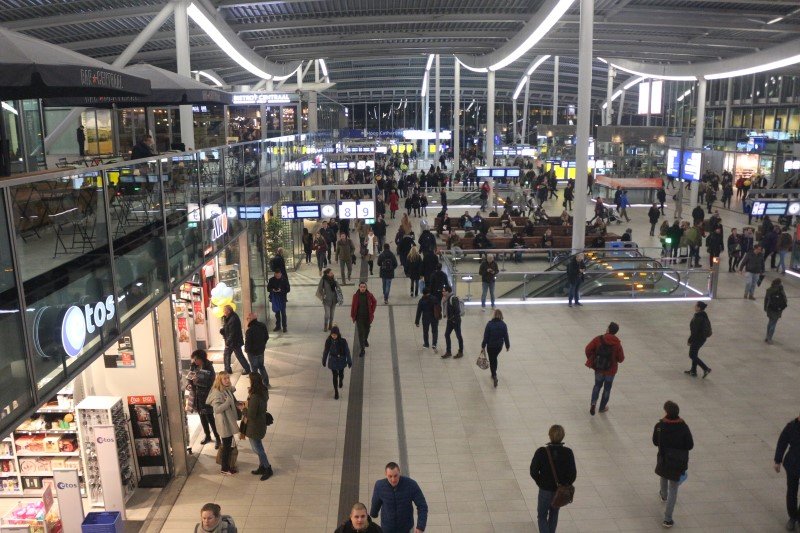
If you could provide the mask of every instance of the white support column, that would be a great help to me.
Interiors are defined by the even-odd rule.
[[[116,68],[121,68],[127,65],[130,60],[136,55],[141,48],[161,27],[168,18],[173,14],[175,6],[173,2],[168,2],[158,13],[115,60],[111,65]],[[68,131],[74,131],[73,127],[75,122],[86,108],[78,107],[72,109],[53,130],[48,133],[44,140],[44,147],[45,153],[48,153],[52,146]]]
[[[452,168],[452,174],[454,178],[460,166],[460,132],[461,124],[460,115],[461,111],[460,90],[460,64],[454,56],[454,91],[453,120],[453,130],[452,137],[454,158]]]
[[[604,111],[602,125],[610,125],[612,120],[612,108],[613,84],[616,73],[614,68],[608,64],[607,90],[606,107]]]
[[[726,101],[726,103],[723,127],[726,129],[730,128],[732,116],[733,86],[733,78],[728,78]]]
[[[187,11],[188,5],[188,0],[181,0],[175,4],[174,18],[175,32],[177,73],[184,76],[191,77],[190,48],[188,21]],[[195,144],[193,114],[191,105],[181,105],[179,108],[181,139],[187,150],[196,148]]]
[[[490,70],[487,74],[487,128],[485,140],[485,154],[487,165],[492,166],[494,162],[493,156],[494,152],[495,109],[495,72]]]
[[[302,132],[302,92],[301,93],[295,110],[296,115],[295,119],[296,125],[296,134],[301,136]],[[299,68],[296,73],[296,79],[297,87],[298,91],[302,91],[303,82],[304,72],[303,68]]]
[[[703,147],[703,139],[705,116],[707,82],[705,78],[700,77],[698,84],[696,110],[696,119],[695,136],[693,146],[695,150],[702,151]],[[696,182],[691,188],[690,199],[690,206],[695,206],[698,202],[698,197],[699,187]]]
[[[576,155],[575,196],[573,216],[574,216],[572,239],[572,247],[574,252],[585,248],[585,228],[587,201],[587,196],[584,192],[587,188],[589,139],[591,132],[591,115],[593,38],[594,0],[581,0],[580,7],[580,23],[579,46],[577,122],[576,131]]]
[[[554,71],[553,94],[552,117],[552,124],[557,126],[558,120],[558,110],[559,88],[559,56],[555,56],[554,61]]]
[[[524,99],[524,103],[522,113],[522,142],[527,143],[528,133],[529,103],[530,89],[530,75],[526,81],[525,94]]]
[[[516,145],[517,139],[517,99],[512,99],[512,143]]]
[[[274,80],[267,80],[266,83],[266,89],[269,93],[270,92],[274,91]]]
[[[317,110],[318,102],[318,96],[316,91],[309,91],[308,96],[308,133],[316,133],[318,130],[318,114]]]
[[[624,106],[625,99],[626,95],[626,91],[623,89],[620,96],[619,103],[617,118],[617,124],[618,126],[622,124],[622,118]]]
[[[435,146],[434,165],[438,159],[440,148],[441,114],[441,106],[440,95],[441,91],[440,82],[440,55],[436,53],[435,58]]]

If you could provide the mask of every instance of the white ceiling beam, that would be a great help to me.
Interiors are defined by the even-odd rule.
[[[161,5],[146,5],[120,9],[110,9],[70,14],[66,14],[18,20],[3,23],[3,27],[17,31],[23,31],[54,27],[58,27],[89,22],[112,20],[154,15],[158,13],[162,7]]]

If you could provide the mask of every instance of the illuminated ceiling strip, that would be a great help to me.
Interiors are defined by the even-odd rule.
[[[435,55],[433,54],[429,54],[426,65],[423,80],[421,91],[421,96],[425,96],[427,92],[429,82],[430,72]]]
[[[478,57],[471,57],[457,58],[460,64],[469,70],[475,72],[481,72],[496,71],[504,68],[520,58],[544,38],[553,27],[574,4],[576,0],[548,0],[545,4],[525,25],[522,30],[508,41],[505,45],[491,53]],[[468,60],[471,64],[464,62]]]
[[[193,71],[203,77],[204,77],[216,85],[220,87],[222,87],[225,85],[221,80],[209,73],[205,71],[201,70],[197,71]]]
[[[328,72],[326,64],[324,59],[319,59],[319,63],[322,73],[324,77],[328,77]]]
[[[187,13],[192,20],[232,59],[243,68],[260,78],[268,80],[277,78],[261,69],[248,60],[238,51],[234,47],[222,34],[214,24],[196,5],[192,3],[187,7]]]
[[[543,55],[537,59],[531,64],[526,73],[520,80],[512,98],[513,100],[517,100],[527,80],[536,70],[540,66],[552,56],[549,55]]]
[[[704,78],[708,80],[722,79],[749,75],[778,69],[800,63],[800,54],[768,63],[756,65],[752,67],[726,72],[704,75]]]
[[[14,114],[15,115],[19,115],[18,111],[13,107],[4,101],[1,104],[3,109]]]
[[[425,71],[430,71],[434,58],[434,54],[429,54],[427,61],[426,67]]]
[[[698,77],[691,75],[669,75],[649,74],[624,67],[612,62],[607,63],[619,70],[645,78],[649,78],[673,81],[696,81]]]
[[[641,76],[632,79],[624,84],[622,89],[618,89],[617,91],[612,94],[611,101],[612,102],[614,101],[622,95],[623,91],[629,90],[631,88],[647,78]],[[606,109],[608,105],[608,102],[605,102],[602,106],[603,109]]]

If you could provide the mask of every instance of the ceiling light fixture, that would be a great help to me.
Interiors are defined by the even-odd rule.
[[[434,58],[434,54],[429,54],[427,61],[426,67],[425,71],[430,71]]]
[[[521,78],[515,91],[513,95],[513,100],[517,100],[527,80],[536,70],[540,66],[547,60],[552,56],[549,55],[544,55],[535,61],[529,68],[525,75]]]
[[[779,16],[765,23],[768,25],[770,25],[779,22],[785,18],[783,16]]]
[[[319,59],[319,63],[322,73],[324,77],[328,77],[328,72],[326,64],[324,59]]]
[[[243,68],[255,75],[266,80],[274,79],[276,80],[288,78],[292,73],[283,78],[279,78],[270,74],[259,68],[251,62],[246,59],[222,34],[210,19],[193,3],[188,6],[187,11],[188,16],[232,59]]]
[[[2,109],[3,109],[14,114],[15,115],[19,115],[18,111],[13,107],[6,102],[4,101],[2,102],[1,103]]]
[[[427,70],[424,75],[423,80],[422,86],[420,94],[424,97],[426,94],[428,89],[429,73]]]
[[[198,71],[192,71],[195,73],[207,79],[216,85],[222,87],[225,85],[220,79],[205,71],[200,70]]]
[[[503,59],[492,65],[488,69],[492,71],[497,71],[509,65],[518,59],[527,52],[543,38],[561,18],[572,5],[575,0],[560,0],[557,4],[542,22],[536,28],[521,45]]]
[[[489,69],[484,67],[485,68],[478,68],[469,66],[458,58],[456,58],[459,64],[468,70],[479,73],[484,73],[488,72]]]
[[[779,60],[733,71],[704,75],[705,80],[709,80],[722,79],[749,75],[773,70],[800,63],[800,55],[796,55]]]

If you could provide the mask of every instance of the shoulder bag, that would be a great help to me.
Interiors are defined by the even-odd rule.
[[[555,494],[550,505],[554,508],[560,508],[567,505],[573,501],[575,489],[572,484],[566,485],[561,485],[558,480],[557,474],[552,456],[549,449],[546,445],[545,448],[549,462],[557,487]]]
[[[481,349],[481,351],[477,359],[476,364],[481,370],[485,370],[489,367],[489,363],[487,358],[486,355],[485,349]]]

